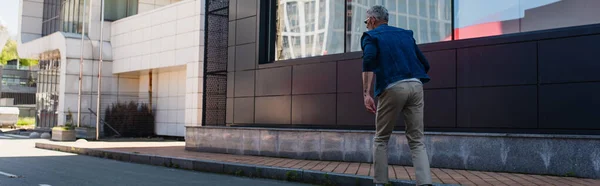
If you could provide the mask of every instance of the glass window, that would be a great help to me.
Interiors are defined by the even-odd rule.
[[[418,8],[417,1],[419,0],[408,0],[408,4],[407,9],[408,9],[408,13],[411,15],[417,16],[418,15],[417,11],[418,13]]]
[[[49,35],[55,32],[60,31],[61,28],[58,26],[60,22],[60,15],[62,7],[62,1],[60,0],[44,0],[43,16],[42,25],[42,35],[44,36]]]
[[[86,7],[84,7],[84,0],[65,0],[61,1],[47,0],[50,4],[50,8],[46,9],[50,12],[47,14],[49,19],[43,23],[48,27],[43,30],[47,33],[44,35],[52,34],[53,32],[60,31],[71,33],[81,33],[84,26],[83,22],[85,17],[87,21],[88,13],[89,1],[86,1]],[[59,26],[61,22],[62,19],[62,27]],[[86,22],[86,25],[90,24]],[[62,11],[58,10],[62,9]]]
[[[344,2],[339,0],[319,0],[291,1],[277,0],[277,22],[275,50],[275,60],[282,60],[339,53],[343,53],[344,41],[343,37],[344,27]],[[286,44],[286,37],[290,37],[290,43]]]
[[[110,21],[114,21],[130,16],[137,14],[138,2],[138,0],[105,0],[105,7],[104,11],[105,15],[104,16],[105,20]]]
[[[455,39],[462,39],[498,35],[519,32],[519,0],[488,0],[484,1],[476,0],[455,0],[455,32]]]
[[[419,15],[420,17],[427,18],[428,16],[428,5],[427,7],[428,1],[426,0],[420,0],[418,1],[419,3],[418,2]]]
[[[438,8],[439,4],[438,6],[438,0],[429,0],[429,17],[433,19],[438,19],[441,17],[438,17],[438,10],[439,12]]]
[[[398,5],[398,13],[405,13],[406,15],[407,11],[408,4],[407,0],[396,0]]]
[[[396,0],[388,0],[385,2],[387,2],[385,6],[386,6],[389,12],[397,12],[397,7],[396,9],[398,1]]]
[[[387,5],[398,5],[398,12],[393,12],[388,9],[389,15],[389,25],[394,26],[413,31],[415,40],[419,43],[437,42],[447,38],[451,38],[451,29],[441,29],[439,25],[444,24],[450,25],[451,23],[451,0],[397,0],[393,3],[389,0],[385,1]],[[361,51],[360,42],[361,35],[366,31],[366,25],[363,23],[366,18],[366,12],[371,6],[364,1],[354,1],[348,0],[349,17],[347,34],[349,35],[347,43],[349,46],[349,52],[357,51]],[[436,23],[437,27],[430,28],[430,23]],[[443,17],[437,15],[446,15],[448,13],[449,17]],[[382,1],[376,1],[376,3],[382,3]],[[402,12],[408,12],[408,15]],[[432,12],[434,12],[432,17]]]

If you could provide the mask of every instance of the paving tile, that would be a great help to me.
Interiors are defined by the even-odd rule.
[[[358,175],[368,176],[370,171],[370,166],[372,166],[368,163],[361,163],[359,168],[357,172],[357,176]]]
[[[360,163],[350,163],[348,167],[344,173],[347,174],[349,174],[356,175],[360,166]]]
[[[345,173],[345,172],[350,164],[351,163],[346,162],[342,162],[332,171],[335,173],[343,173],[341,174]]]
[[[587,179],[575,178],[571,177],[567,177],[563,179],[565,179],[572,182],[579,183],[583,185],[593,185],[595,186],[600,185],[600,180]],[[540,175],[535,175],[538,176]]]
[[[337,166],[342,162],[331,162],[331,163],[327,165],[327,166],[322,169],[323,172],[333,172],[334,169],[338,167]]]
[[[405,166],[404,168],[405,168],[409,175],[411,179],[412,180],[416,180],[416,176],[414,167]]]
[[[431,170],[433,175],[436,175],[441,181],[442,179],[442,183],[451,184],[455,184],[459,183],[457,182],[448,174],[440,169],[436,168],[432,168]]]
[[[388,175],[390,179],[397,179],[396,176],[395,172],[392,166],[388,166]]]
[[[308,164],[300,168],[302,169],[309,170],[314,170],[312,169],[320,163],[319,161],[310,161]]]
[[[550,185],[550,184],[538,178],[536,178],[530,175],[519,174],[515,174],[515,176],[517,176],[531,183],[538,185]]]
[[[325,168],[325,167],[331,163],[332,162],[323,161],[321,163],[320,161],[317,165],[310,169],[311,170],[320,171]]]
[[[299,169],[303,167],[309,163],[311,162],[307,160],[300,160],[298,163],[290,167],[291,168],[295,168]]]
[[[287,159],[278,158],[277,159],[273,159],[270,161],[266,163],[265,162],[265,166],[274,166],[274,165],[286,160]]]
[[[275,167],[284,167],[284,165],[289,164],[289,163],[295,161],[292,159],[283,159],[283,161],[281,161],[273,165]]]
[[[396,173],[397,179],[404,180],[412,180],[410,176],[406,170],[405,167],[401,166],[398,166],[394,165],[393,167]]]
[[[574,184],[573,183],[569,181],[564,180],[558,177],[546,176],[542,176],[545,177],[547,179],[551,180],[557,184],[569,186]]]

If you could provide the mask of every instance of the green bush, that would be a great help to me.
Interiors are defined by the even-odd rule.
[[[35,125],[35,118],[31,117],[20,117],[18,120],[16,125],[19,126],[28,126]]]
[[[144,103],[140,104],[133,102],[128,103],[120,103],[114,104],[110,107],[106,109],[105,116],[105,121],[116,130],[120,133],[122,137],[145,137],[154,136],[155,118],[147,104]],[[113,136],[117,134],[112,130],[108,126],[104,126],[104,132],[106,136]]]

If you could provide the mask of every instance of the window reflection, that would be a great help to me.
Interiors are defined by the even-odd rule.
[[[476,0],[455,0],[455,39],[463,39],[490,36],[514,33],[549,29],[600,23],[600,17],[595,9],[600,6],[600,1],[596,0],[538,0],[534,1],[530,0],[488,0],[484,1]]]
[[[344,52],[343,48],[344,44],[343,36],[344,24],[344,2],[340,0],[278,0],[277,13],[276,49],[275,56],[275,60],[282,60],[331,54],[340,53]]]
[[[390,16],[388,23],[390,26],[394,26],[413,31],[415,40],[419,43],[425,43],[436,42],[444,40],[451,40],[451,0],[378,0],[364,1],[348,0],[348,20],[349,28],[347,29],[348,47],[347,51],[361,51],[360,42],[361,35],[366,31],[366,26],[363,21],[366,17],[366,11],[371,7],[375,5],[382,5],[387,8]]]
[[[105,20],[110,21],[114,21],[130,16],[137,14],[138,4],[138,0],[105,0],[105,11],[104,9],[105,16]]]

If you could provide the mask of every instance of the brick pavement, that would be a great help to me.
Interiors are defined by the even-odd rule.
[[[367,176],[373,176],[372,165],[368,163],[302,160],[282,158],[240,155],[209,153],[186,151],[183,142],[86,142],[82,143],[74,142],[46,142],[50,144],[67,145],[82,148],[90,148],[125,152],[164,156],[217,161],[247,164],[299,169]],[[568,177],[560,177],[541,175],[536,175],[505,173],[447,169],[432,168],[432,173],[433,181],[437,183],[480,186],[495,185],[517,186],[521,185],[526,186],[532,185],[579,186],[600,186],[600,180],[587,179]],[[391,179],[408,180],[415,180],[414,168],[409,166],[400,166],[394,165],[389,167],[389,174]]]

